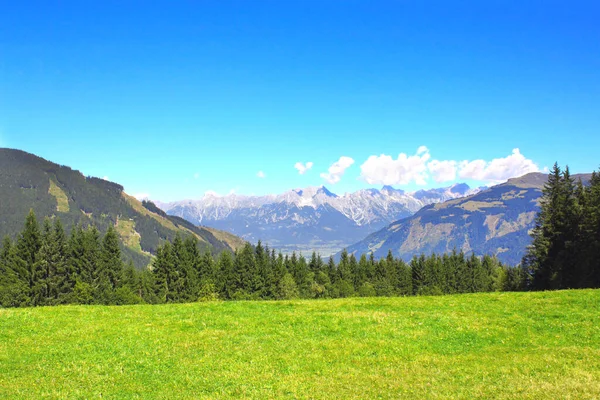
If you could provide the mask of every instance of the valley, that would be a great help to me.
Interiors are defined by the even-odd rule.
[[[366,189],[340,195],[335,194],[323,186],[291,190],[278,195],[256,196],[248,196],[233,194],[221,196],[210,193],[198,200],[188,200],[168,203],[156,202],[167,214],[183,218],[195,224],[212,227],[230,232],[256,245],[258,240],[287,254],[294,252],[302,252],[308,254],[315,251],[327,257],[361,240],[370,234],[401,218],[408,217],[426,205],[439,203],[477,193],[481,189],[471,189],[465,184],[456,184],[449,187],[408,192],[388,186],[378,189]]]

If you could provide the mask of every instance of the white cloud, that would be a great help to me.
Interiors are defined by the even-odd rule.
[[[429,150],[426,146],[422,145],[417,149],[417,153],[415,154],[419,155],[424,154],[429,152]]]
[[[299,174],[302,175],[313,167],[313,162],[307,162],[306,164],[300,163],[302,162],[297,162],[294,166],[294,168],[298,170]]]
[[[331,184],[335,184],[339,182],[344,173],[346,169],[353,165],[355,161],[351,158],[346,156],[342,156],[339,160],[332,164],[329,168],[327,173],[321,173],[320,176],[325,180]]]
[[[459,164],[459,177],[463,179],[469,179],[493,182],[502,182],[514,177],[520,176],[532,172],[540,172],[539,167],[531,160],[526,158],[521,154],[519,148],[514,148],[511,155],[504,158],[498,158],[488,162],[483,160],[463,161]]]
[[[109,177],[107,176],[105,176],[101,179],[108,181],[109,181]]]
[[[134,196],[137,200],[141,201],[142,200],[148,200],[150,196],[148,193],[137,193],[139,194],[134,194]]]
[[[266,175],[261,169],[260,172],[259,170],[256,176],[259,178],[263,179],[267,176]]]
[[[456,179],[457,169],[457,162],[452,160],[441,161],[437,160],[433,160],[427,164],[428,169],[436,183],[440,183],[444,182],[453,181]]]
[[[516,147],[511,154],[504,158],[499,158],[488,161],[482,159],[458,161],[452,160],[430,160],[431,156],[429,150],[426,146],[420,146],[414,155],[409,156],[401,152],[395,160],[392,156],[382,154],[378,156],[372,155],[362,164],[360,178],[370,184],[399,185],[414,183],[421,185],[426,185],[431,177],[437,184],[456,180],[457,176],[463,179],[469,179],[494,183],[503,182],[510,178],[523,175],[527,173],[540,171],[539,167],[531,160],[524,157]]]
[[[408,156],[404,153],[400,153],[396,160],[391,156],[383,154],[379,156],[370,156],[361,166],[361,173],[360,178],[371,184],[382,184],[386,185],[403,184],[408,184],[414,182],[420,185],[425,185],[428,177],[427,170],[427,162],[430,158],[429,150],[424,146],[420,146],[415,155]]]

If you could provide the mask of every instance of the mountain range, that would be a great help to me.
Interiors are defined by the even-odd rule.
[[[399,219],[412,215],[424,206],[462,197],[475,193],[480,189],[470,189],[468,185],[461,183],[446,188],[423,190],[408,193],[387,185],[380,189],[366,189],[340,195],[335,194],[323,186],[291,190],[278,195],[248,196],[233,194],[222,196],[208,193],[198,200],[187,200],[169,203],[156,202],[167,214],[183,218],[197,225],[207,226],[230,232],[255,244],[258,240],[286,253],[294,251],[317,251],[324,256],[330,255]]]
[[[231,251],[244,245],[244,241],[228,233],[210,228],[196,226],[180,218],[167,215],[151,203],[141,202],[125,193],[121,185],[94,177],[86,177],[78,171],[53,163],[34,155],[18,150],[0,148],[0,238],[8,235],[14,239],[22,229],[27,214],[32,208],[40,222],[43,217],[59,217],[68,232],[76,224],[89,225],[94,223],[102,233],[112,224],[119,234],[124,257],[134,262],[136,266],[141,267],[148,265],[157,247],[166,240],[172,241],[177,234],[196,237],[201,248],[217,253],[224,250]]]
[[[496,255],[500,261],[514,266],[520,262],[531,240],[529,234],[535,223],[536,214],[539,210],[539,201],[548,175],[541,173],[530,173],[463,198],[425,206],[413,215],[399,220],[372,234],[347,249],[349,253],[360,254],[373,252],[376,258],[383,257],[391,250],[394,255],[408,261],[415,255],[450,252],[454,249],[468,253]],[[591,178],[590,174],[573,175],[575,180],[581,179],[584,184]]]
[[[234,251],[244,245],[246,240],[255,243],[259,240],[284,253],[317,251],[323,256],[337,253],[344,248],[357,255],[373,252],[376,258],[385,257],[390,250],[396,256],[408,260],[415,255],[448,252],[454,249],[478,255],[494,254],[503,262],[514,265],[519,263],[527,248],[547,175],[542,173],[532,173],[489,188],[472,189],[463,183],[444,188],[407,192],[387,186],[338,195],[322,186],[291,190],[278,195],[256,196],[206,194],[202,199],[165,203],[141,202],[125,193],[121,185],[98,178],[84,176],[80,172],[19,150],[0,149],[0,237],[7,235],[15,238],[22,229],[26,214],[32,208],[38,217],[60,217],[67,231],[76,224],[96,225],[103,233],[111,223],[119,233],[125,258],[133,260],[138,267],[147,266],[159,245],[179,234],[196,236],[201,247],[214,253]],[[592,175],[582,174],[573,177],[587,183]]]

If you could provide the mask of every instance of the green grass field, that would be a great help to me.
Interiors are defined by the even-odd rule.
[[[600,398],[600,290],[531,293],[501,293],[435,297],[350,299],[318,301],[248,302],[224,302],[155,306],[70,306],[47,308],[0,310],[0,399],[23,398],[280,398],[484,398],[581,399]]]

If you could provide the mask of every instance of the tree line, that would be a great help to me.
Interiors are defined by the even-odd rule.
[[[563,170],[555,163],[549,174],[540,202],[540,208],[532,234],[533,240],[522,262],[527,288],[535,290],[579,288],[600,288],[600,175],[594,171],[587,186],[581,180],[575,181],[571,175],[568,166]]]
[[[195,238],[176,236],[172,243],[167,241],[158,248],[150,269],[138,270],[131,263],[123,263],[118,234],[111,225],[103,236],[94,225],[74,227],[68,238],[59,218],[45,218],[41,227],[31,210],[26,219],[24,228],[15,241],[5,237],[0,252],[0,305],[4,307],[35,306],[66,304],[96,304],[173,303],[215,299],[232,300],[251,299],[334,298],[356,296],[402,296],[432,294],[464,293],[499,290],[518,290],[522,280],[517,269],[502,265],[497,259],[487,256],[481,258],[455,251],[449,254],[414,257],[412,261],[407,263],[388,254],[385,259],[375,260],[373,255],[357,257],[343,250],[338,263],[331,257],[324,261],[316,252],[308,258],[298,254],[284,255],[259,243],[255,247],[248,243],[233,254],[226,251],[214,258],[209,251],[201,251]]]
[[[59,218],[45,218],[41,228],[33,211],[27,215],[23,230],[14,242],[6,236],[0,250],[0,306],[7,307],[71,304],[92,304],[175,303],[214,299],[241,300],[312,298],[333,298],[357,296],[402,296],[504,291],[600,287],[600,175],[594,172],[587,186],[571,177],[568,167],[563,171],[555,164],[542,193],[540,208],[532,234],[533,240],[521,264],[515,267],[503,265],[495,257],[468,255],[456,250],[446,254],[414,257],[407,263],[389,253],[387,257],[377,260],[371,254],[358,257],[343,250],[337,263],[332,256],[325,260],[315,253],[306,258],[301,254],[284,255],[259,243],[254,247],[248,243],[234,253],[224,251],[215,258],[209,251],[202,251],[194,237],[176,236],[173,241],[166,241],[158,247],[150,268],[139,270],[130,263],[123,263],[118,234],[111,224],[103,236],[93,224],[87,227],[75,226],[68,238]]]

